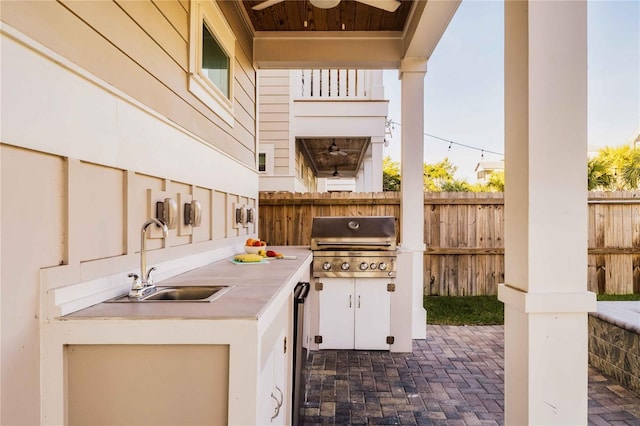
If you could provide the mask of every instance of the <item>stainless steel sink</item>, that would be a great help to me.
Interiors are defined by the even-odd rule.
[[[157,287],[155,291],[141,298],[135,298],[125,295],[109,300],[110,303],[122,303],[163,302],[210,302],[220,297],[232,287],[218,284],[213,286],[184,286],[162,287]]]

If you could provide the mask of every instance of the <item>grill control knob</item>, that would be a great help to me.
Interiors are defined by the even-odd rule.
[[[373,261],[370,265],[370,269],[372,269],[372,270],[377,268],[377,264],[374,262]]]
[[[341,269],[347,271],[345,270],[349,270],[350,266],[349,263],[345,262],[341,264]]]
[[[385,270],[387,269],[387,264],[383,262],[380,262],[379,266],[378,267],[379,269],[384,271]]]
[[[331,268],[331,263],[329,262],[324,262],[322,265],[322,269],[326,271],[330,270]]]
[[[360,265],[360,269],[363,270],[367,270],[369,266],[368,263],[364,262],[363,261]]]

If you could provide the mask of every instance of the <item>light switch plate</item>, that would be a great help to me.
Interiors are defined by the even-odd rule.
[[[182,193],[178,193],[177,195],[179,216],[178,214],[178,226],[177,228],[179,236],[183,236],[192,235],[193,231],[192,225],[185,225],[185,204],[190,204],[193,198],[191,194]]]

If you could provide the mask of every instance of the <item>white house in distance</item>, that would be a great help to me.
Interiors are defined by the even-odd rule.
[[[0,197],[0,424],[68,424],[69,397],[65,389],[69,344],[90,342],[146,350],[151,342],[168,351],[178,346],[216,351],[217,364],[230,384],[219,396],[224,424],[269,424],[269,412],[257,408],[271,397],[263,385],[288,369],[270,356],[281,331],[266,326],[287,321],[287,311],[246,327],[239,333],[221,329],[216,321],[136,320],[111,316],[94,322],[60,317],[106,301],[138,266],[141,248],[140,226],[172,198],[182,206],[199,200],[202,208],[198,227],[183,222],[165,238],[154,231],[148,241],[149,263],[158,267],[158,281],[225,258],[242,248],[245,238],[258,235],[254,224],[237,220],[239,207],[255,208],[258,195],[259,70],[397,69],[401,85],[402,154],[401,231],[396,295],[403,306],[392,313],[397,330],[393,351],[412,351],[412,339],[426,338],[426,314],[423,307],[424,207],[423,179],[425,79],[430,58],[460,2],[456,0],[363,0],[331,2],[283,0],[2,1],[0,35],[1,70]],[[587,291],[587,195],[584,183],[587,118],[587,2],[505,1],[505,172],[510,183],[505,189],[505,283],[499,286],[499,299],[505,303],[505,424],[587,424],[587,312],[595,310],[595,295]],[[296,137],[354,139],[342,130],[319,135],[296,132]],[[154,388],[132,406],[141,407],[161,393]],[[202,395],[186,382],[182,396]],[[286,391],[277,403],[287,405]],[[268,347],[258,334],[271,338]]]
[[[496,171],[504,171],[504,159],[499,161],[482,161],[478,163],[475,169],[476,175],[477,183],[482,184],[486,183],[488,178],[490,174]]]
[[[333,191],[377,192],[382,190],[382,161],[388,101],[384,99],[381,70],[331,69],[308,70],[258,70],[258,125],[260,191],[320,192]]]

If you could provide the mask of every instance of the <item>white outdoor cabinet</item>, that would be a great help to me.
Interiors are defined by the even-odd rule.
[[[260,374],[259,382],[257,424],[263,425],[284,426],[287,420],[287,411],[290,407],[288,399],[288,395],[289,389],[288,385],[286,343],[286,335],[283,330],[278,337],[273,347],[269,350],[265,364]]]
[[[389,346],[387,338],[390,334],[390,292],[387,285],[392,281],[381,278],[323,278],[316,279],[316,283],[322,283],[320,291],[317,286],[319,305],[319,334],[321,338],[320,349],[355,349],[388,350]]]

